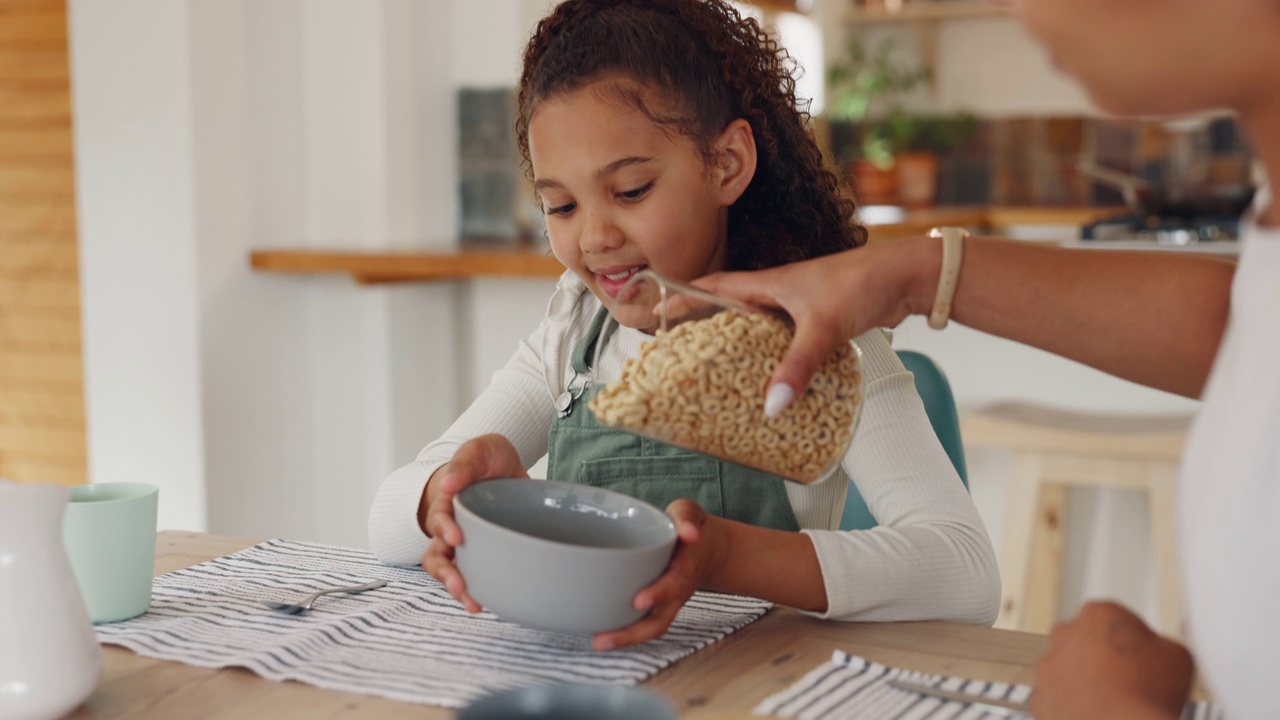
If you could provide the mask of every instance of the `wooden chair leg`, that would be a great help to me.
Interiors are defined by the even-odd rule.
[[[1039,498],[1036,506],[1035,521],[1031,546],[1031,559],[1026,582],[1027,589],[1024,614],[1021,629],[1037,633],[1048,633],[1058,619],[1064,571],[1064,540],[1067,517],[1068,486],[1043,480],[1039,484]]]
[[[1181,580],[1179,564],[1179,539],[1177,533],[1177,477],[1175,464],[1165,462],[1151,462],[1148,468],[1148,485],[1147,489],[1152,553],[1155,562],[1157,597],[1157,608],[1158,630],[1163,634],[1182,640],[1185,636]]]
[[[1002,601],[995,628],[1022,629],[1026,610],[1027,588],[1032,552],[1032,543],[1040,491],[1039,476],[1040,459],[1035,454],[1015,452],[1007,497],[1004,536],[999,561],[1002,584]]]

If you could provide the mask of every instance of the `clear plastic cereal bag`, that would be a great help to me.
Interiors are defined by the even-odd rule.
[[[814,483],[839,464],[852,439],[860,414],[863,396],[860,351],[852,341],[826,359],[805,391],[778,416],[766,419],[763,408],[768,381],[790,343],[794,330],[787,319],[643,271],[633,276],[615,297],[601,338],[607,338],[611,325],[621,324],[655,333],[641,348],[639,355],[626,361],[619,378],[603,386],[593,377],[594,395],[587,406],[603,424],[780,476],[799,483]],[[607,342],[598,342],[592,368],[600,368],[599,356]]]

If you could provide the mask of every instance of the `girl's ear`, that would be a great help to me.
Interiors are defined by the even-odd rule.
[[[757,151],[751,126],[745,119],[739,118],[729,123],[716,140],[714,146],[715,154],[711,169],[724,205],[729,206],[738,199],[748,186],[754,176],[757,164]]]

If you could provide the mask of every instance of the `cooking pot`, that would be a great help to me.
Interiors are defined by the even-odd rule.
[[[1119,189],[1125,201],[1135,212],[1144,217],[1156,216],[1189,219],[1208,217],[1236,217],[1243,213],[1252,200],[1256,188],[1249,183],[1206,184],[1181,188],[1159,185],[1114,169],[1101,166],[1090,160],[1081,160],[1078,166],[1080,171],[1094,180]]]
[[[1119,189],[1128,205],[1141,216],[1186,219],[1212,216],[1237,218],[1249,205],[1256,189],[1249,179],[1247,158],[1237,150],[1226,164],[1211,150],[1210,118],[1187,118],[1163,123],[1169,143],[1167,151],[1158,163],[1154,164],[1144,178],[1100,165],[1090,158],[1083,158],[1079,164],[1081,172],[1096,181]]]

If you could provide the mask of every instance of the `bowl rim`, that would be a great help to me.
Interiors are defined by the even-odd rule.
[[[589,485],[544,479],[526,478],[495,478],[489,480],[477,481],[454,496],[453,503],[455,515],[462,511],[479,524],[502,535],[517,538],[540,545],[570,550],[576,552],[615,554],[620,555],[657,550],[667,546],[673,546],[678,537],[674,521],[665,512],[642,500],[616,491]],[[511,481],[547,482],[562,486],[589,488],[625,498],[654,510],[667,522],[665,526],[669,531],[669,536],[660,542],[619,548],[615,547],[602,547],[552,540],[517,531],[487,519],[466,505],[466,495],[470,489],[491,482],[509,482]],[[463,546],[466,540],[464,531]]]

